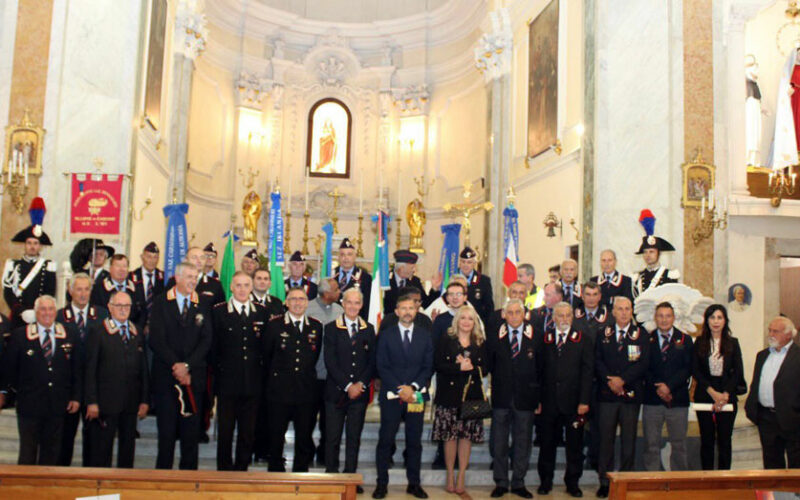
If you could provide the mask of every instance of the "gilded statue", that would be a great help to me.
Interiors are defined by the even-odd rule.
[[[262,209],[262,203],[260,197],[254,191],[250,191],[245,197],[243,202],[242,211],[244,225],[243,244],[257,245],[257,228]]]
[[[426,221],[426,214],[423,202],[417,198],[407,204],[406,215],[406,219],[410,232],[410,250],[416,253],[424,253],[422,242],[422,238],[424,235],[424,228]]]

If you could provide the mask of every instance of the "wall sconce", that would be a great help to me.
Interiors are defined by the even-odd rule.
[[[242,176],[243,187],[246,189],[250,189],[253,187],[255,178],[260,174],[260,170],[255,168],[255,171],[252,167],[248,167],[248,171],[246,172],[241,169],[238,169],[238,173]]]
[[[555,143],[551,146],[551,148],[555,153],[556,155],[560,156],[562,153],[562,144],[560,140],[561,139],[556,139]]]
[[[555,232],[555,228],[559,228],[559,236],[563,235],[562,230],[562,221],[556,217],[554,213],[550,211],[543,220],[543,224],[547,229],[546,237],[551,238],[556,236]]]
[[[140,222],[143,218],[143,214],[146,209],[152,204],[152,186],[150,186],[148,190],[148,194],[144,201],[144,205],[141,209],[137,211],[132,204],[131,208],[133,219]]]
[[[777,208],[781,205],[783,195],[790,196],[794,195],[796,188],[796,173],[790,172],[791,167],[774,171],[769,173],[768,187],[770,195],[772,195],[771,202],[772,207]]]
[[[713,195],[713,191],[711,189],[707,207],[705,198],[701,199],[700,217],[696,226],[692,233],[693,244],[698,245],[701,241],[710,237],[715,229],[723,231],[727,229],[728,221],[727,198],[723,198],[721,203],[722,207],[718,207],[715,203]],[[717,208],[721,208],[722,216],[717,216]]]

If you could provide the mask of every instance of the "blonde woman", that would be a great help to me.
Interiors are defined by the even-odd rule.
[[[482,377],[485,372],[485,337],[478,314],[471,305],[463,305],[456,313],[451,326],[440,340],[436,348],[434,359],[437,381],[434,424],[432,437],[434,441],[444,441],[445,459],[447,474],[447,483],[446,490],[451,493],[463,494],[465,490],[465,474],[469,461],[472,443],[482,443],[484,436],[483,422],[479,420],[459,420],[459,411],[467,384],[466,400],[483,399],[482,384]],[[456,456],[458,456],[459,470],[457,481],[454,472]]]

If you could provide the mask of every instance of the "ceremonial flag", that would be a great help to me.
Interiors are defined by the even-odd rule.
[[[448,285],[451,276],[456,273],[458,261],[460,224],[441,225],[441,231],[444,236],[444,241],[440,256],[439,272],[441,273],[443,278],[442,285],[442,291],[444,291]]]
[[[332,274],[332,250],[333,226],[331,222],[329,222],[322,227],[322,229],[325,235],[325,244],[322,263],[320,270],[320,279],[329,278]]]
[[[220,271],[220,281],[225,294],[226,300],[230,299],[231,293],[230,286],[233,276],[236,271],[234,249],[234,241],[237,241],[239,238],[233,234],[233,230],[227,232],[222,236],[228,239],[227,240]]]
[[[507,287],[517,279],[518,247],[519,238],[518,223],[518,212],[512,202],[503,210],[504,222],[504,251],[505,256],[503,278],[503,284]]]
[[[270,236],[268,245],[271,282],[270,294],[279,298],[283,303],[285,300],[285,293],[283,271],[284,258],[283,249],[283,222],[281,212],[281,197],[280,193],[271,193],[271,205],[269,217],[269,232]]]
[[[188,204],[182,203],[180,204],[173,204],[163,207],[163,213],[168,219],[167,223],[166,240],[164,256],[164,277],[165,285],[174,274],[174,269],[183,259],[188,249],[188,242],[186,221],[185,216],[188,212]]]
[[[377,215],[372,218],[377,224],[377,232],[375,244],[373,271],[373,277],[368,315],[368,321],[378,330],[383,314],[383,290],[390,289],[389,278],[387,229],[389,216],[380,210]]]

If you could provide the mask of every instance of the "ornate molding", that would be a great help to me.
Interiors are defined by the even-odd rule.
[[[204,0],[179,0],[177,8],[175,23],[175,39],[173,43],[174,51],[181,54],[194,61],[205,48],[208,37],[207,19],[204,13]]]
[[[501,8],[490,13],[490,19],[492,27],[492,33],[483,33],[474,52],[476,68],[483,74],[485,81],[495,80],[511,72],[511,59],[513,47],[513,33],[508,8]]]
[[[236,80],[235,84],[237,91],[237,105],[249,107],[260,111],[263,99],[272,91],[273,83],[271,79],[244,71],[242,71]]]
[[[399,110],[402,115],[425,115],[428,111],[428,106],[430,99],[430,95],[427,84],[423,84],[418,86],[414,85],[401,89],[392,89],[392,95],[393,103]]]

